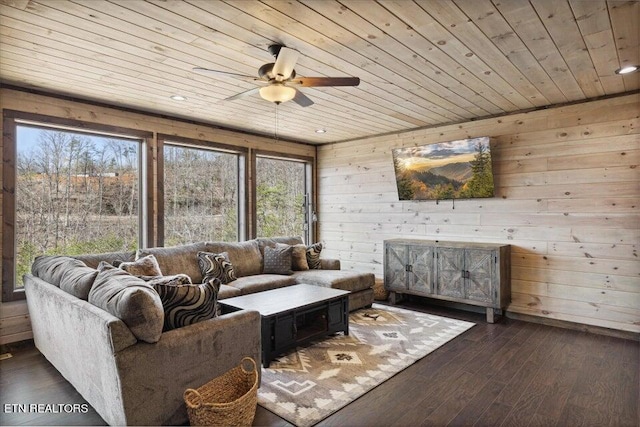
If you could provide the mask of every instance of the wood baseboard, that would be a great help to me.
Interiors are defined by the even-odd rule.
[[[556,327],[581,331],[595,334],[608,336],[636,341],[640,341],[640,334],[628,331],[616,330],[608,328],[549,318],[513,312],[507,310],[502,312],[502,316],[512,319],[541,324]],[[402,298],[428,305],[432,305],[470,312],[485,314],[485,307],[478,307],[466,304],[435,299],[405,294],[401,294]]]
[[[640,334],[628,331],[617,330],[608,328],[577,323],[563,320],[547,318],[525,314],[506,311],[505,316],[512,319],[541,324],[568,329],[577,330],[591,333],[636,341],[640,341]]]

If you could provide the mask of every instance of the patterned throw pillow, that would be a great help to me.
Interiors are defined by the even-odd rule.
[[[163,332],[186,326],[215,317],[217,312],[217,297],[220,286],[220,282],[216,277],[204,283],[196,285],[190,284],[175,284],[182,280],[176,276],[166,276],[172,279],[163,282],[156,278],[154,288],[160,297],[164,311],[164,319]]]
[[[222,284],[227,284],[237,279],[232,263],[229,261],[227,252],[218,253],[204,252],[200,251],[197,255],[199,265],[203,278],[203,282],[208,282],[210,279],[215,278],[219,279]]]
[[[278,274],[289,275],[293,274],[292,268],[292,247],[288,245],[283,245],[279,247],[265,247],[264,252],[264,262],[263,273],[272,274]]]
[[[318,242],[306,247],[306,256],[308,264],[309,269],[321,269],[321,264],[320,257],[323,246],[322,242]]]
[[[121,262],[117,267],[135,276],[163,276],[161,271],[157,260],[154,255],[147,255],[136,260],[132,262]]]

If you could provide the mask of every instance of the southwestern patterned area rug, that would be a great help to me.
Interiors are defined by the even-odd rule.
[[[472,327],[473,323],[392,307],[374,304],[372,308],[359,310],[350,314],[349,335],[338,334],[304,348],[298,348],[287,355],[273,361],[268,369],[262,369],[262,384],[258,392],[258,404],[299,427],[307,427],[315,424],[348,404],[436,349]]]

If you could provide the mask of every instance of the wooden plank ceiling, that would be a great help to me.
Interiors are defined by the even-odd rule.
[[[301,89],[315,104],[304,109],[291,101],[278,106],[278,134],[280,138],[318,144],[449,123],[637,90],[640,86],[640,72],[622,77],[613,72],[623,65],[640,64],[639,31],[640,3],[636,1],[561,0],[399,0],[395,1],[269,0],[259,1],[167,0],[0,0],[0,78],[3,84],[36,89],[268,135],[274,135],[277,107],[257,95],[231,102],[223,99],[256,86],[252,82],[193,73],[192,67],[202,67],[255,76],[260,65],[274,61],[266,49],[272,43],[281,43],[301,52],[295,70],[298,76],[356,76],[362,80],[358,87]],[[169,99],[175,93],[188,98],[180,103]],[[327,129],[325,134],[316,133],[315,129]]]

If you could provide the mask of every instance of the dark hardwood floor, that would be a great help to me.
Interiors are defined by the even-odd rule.
[[[421,301],[402,303],[405,307],[475,322],[476,326],[403,371],[320,423],[319,426],[611,426],[639,426],[640,342],[504,318],[495,324],[486,324],[484,315],[428,305]],[[6,404],[27,403],[85,403],[82,398],[32,345],[9,347],[14,357],[0,362],[0,425],[104,425],[104,421],[90,407],[87,413],[59,414],[6,413]],[[287,426],[291,424],[258,406],[254,425]]]

